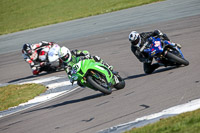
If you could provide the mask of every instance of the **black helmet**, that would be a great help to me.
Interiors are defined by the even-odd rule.
[[[32,55],[32,49],[30,44],[24,44],[23,47],[22,51],[26,54],[31,55]]]

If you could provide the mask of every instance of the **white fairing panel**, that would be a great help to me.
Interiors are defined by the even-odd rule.
[[[58,54],[60,47],[59,45],[55,44],[54,44],[52,48],[49,50],[48,55],[48,59],[50,63],[58,61],[59,57]]]

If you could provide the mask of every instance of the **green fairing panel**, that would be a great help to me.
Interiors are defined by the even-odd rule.
[[[105,75],[109,83],[110,81],[111,83],[111,80],[113,76],[112,72],[111,72],[108,70],[106,70],[104,65],[98,62],[96,62],[92,59],[85,59],[87,60],[83,60],[81,65],[81,69],[83,73],[85,73],[89,70],[95,70],[99,72],[100,72]]]

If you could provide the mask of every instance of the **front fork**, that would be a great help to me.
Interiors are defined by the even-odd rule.
[[[107,85],[108,85],[109,88],[111,88],[111,86],[115,85],[115,79],[112,79],[110,83],[109,84],[105,76],[105,79],[106,81],[103,81],[103,82],[106,82]],[[100,76],[93,71],[90,71],[91,74],[92,74],[93,77],[95,77],[96,79],[98,79],[102,81],[102,79],[101,76]],[[114,76],[114,74],[113,75]],[[117,78],[117,77],[116,77]],[[118,80],[118,79],[117,80]]]
[[[179,52],[182,57],[183,59],[184,57],[181,51],[174,43],[169,42],[165,43],[172,49],[173,49]],[[168,50],[166,51],[165,52],[165,56],[167,53],[167,51],[170,51]]]

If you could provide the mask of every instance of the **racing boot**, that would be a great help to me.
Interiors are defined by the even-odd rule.
[[[175,43],[173,43],[174,45],[180,49],[181,49],[181,44]]]
[[[107,67],[112,71],[113,71],[113,66],[108,64],[109,63],[102,63]]]
[[[39,75],[39,74],[41,71],[42,70],[38,67],[34,67],[36,66],[32,67],[32,71],[33,75]]]
[[[176,45],[180,50],[182,46],[180,45],[182,44],[175,43],[175,47]]]
[[[159,63],[155,63],[151,65],[151,63],[144,63],[143,66],[144,71],[146,74],[150,74],[156,69],[160,67],[160,64]]]

